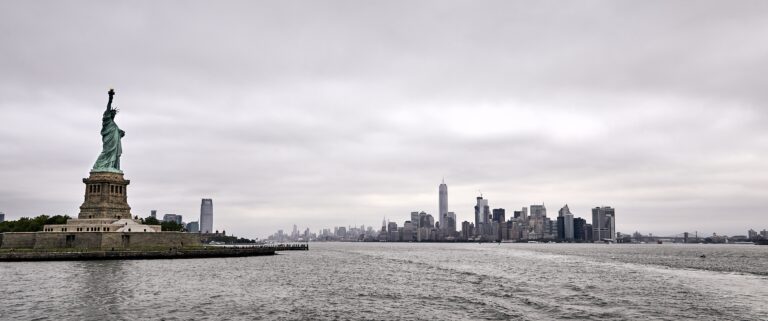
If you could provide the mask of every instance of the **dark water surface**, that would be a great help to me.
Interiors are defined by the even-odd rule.
[[[138,320],[153,319],[176,320],[313,320],[735,320],[768,320],[768,246],[722,245],[483,244],[312,243],[309,251],[294,251],[271,257],[171,260],[0,263],[0,320]]]

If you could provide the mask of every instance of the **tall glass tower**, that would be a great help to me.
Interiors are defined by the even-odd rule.
[[[213,226],[213,210],[212,199],[202,199],[200,214],[200,233],[214,233]]]
[[[441,229],[446,229],[446,217],[448,213],[448,198],[447,193],[448,195],[447,186],[443,180],[439,187],[439,223]]]

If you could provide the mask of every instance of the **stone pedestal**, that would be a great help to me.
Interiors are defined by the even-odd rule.
[[[111,219],[115,220],[132,218],[130,211],[130,207],[127,202],[127,187],[130,181],[124,179],[122,173],[108,172],[91,172],[89,177],[82,179],[86,186],[85,193],[85,201],[80,207],[80,212],[77,219]]]

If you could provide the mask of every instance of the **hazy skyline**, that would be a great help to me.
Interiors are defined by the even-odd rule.
[[[116,89],[117,124],[124,130],[122,164],[133,214],[144,218],[153,210],[184,215],[185,221],[198,220],[201,198],[214,199],[214,228],[247,237],[262,237],[295,224],[315,230],[323,227],[379,224],[384,216],[401,224],[414,211],[438,212],[438,186],[443,176],[448,184],[449,208],[460,221],[472,221],[475,198],[481,190],[492,208],[505,207],[508,212],[532,204],[546,204],[550,216],[567,203],[575,216],[591,219],[590,208],[603,205],[616,207],[617,231],[668,234],[684,232],[746,234],[747,229],[768,228],[763,210],[767,196],[768,91],[763,88],[768,74],[768,3],[760,1],[535,1],[258,1],[195,2],[3,1],[0,8],[0,208],[8,220],[43,214],[76,216],[83,199],[83,182],[100,151],[100,120],[110,86]]]

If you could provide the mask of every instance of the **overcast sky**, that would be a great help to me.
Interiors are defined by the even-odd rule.
[[[263,237],[296,224],[302,229],[366,224],[379,227],[384,216],[401,224],[414,211],[438,212],[438,185],[444,176],[449,190],[449,208],[462,220],[472,221],[475,198],[480,190],[493,208],[515,209],[544,202],[552,218],[566,202],[574,214],[591,220],[590,207],[605,205],[616,207],[617,231],[670,235],[688,232],[737,234],[767,228],[768,172],[768,1],[413,1],[121,1],[0,1],[0,210],[10,219],[41,214],[77,216],[85,190],[83,182],[101,150],[100,121],[110,86],[116,89],[117,124],[124,130],[122,163],[133,214],[145,217],[151,212],[183,214],[185,221],[198,220],[201,197],[214,199],[214,228],[247,237]]]

